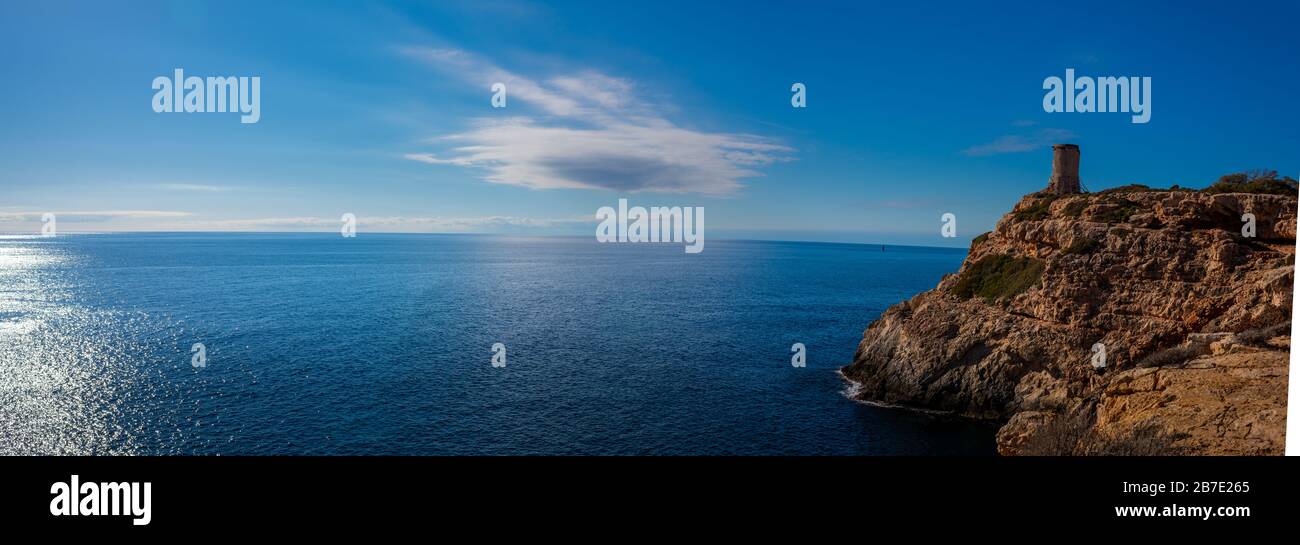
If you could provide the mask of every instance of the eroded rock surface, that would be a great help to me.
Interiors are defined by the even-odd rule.
[[[845,377],[859,383],[862,399],[1007,421],[996,437],[1002,454],[1282,454],[1297,207],[1295,196],[1232,193],[1212,195],[1191,191],[1139,191],[1056,196],[1038,193],[1027,196],[989,234],[976,240],[959,273],[946,276],[936,288],[892,307],[868,327]],[[985,293],[963,298],[977,264],[997,256],[1031,259],[1042,268],[1033,286],[1015,290],[1015,282],[991,274],[980,284]],[[1243,213],[1256,217],[1256,237],[1242,237]],[[1097,343],[1105,347],[1106,367],[1098,372],[1093,365]]]

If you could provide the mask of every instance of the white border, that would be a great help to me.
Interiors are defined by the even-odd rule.
[[[1300,371],[1300,367],[1297,363],[1300,355],[1292,344],[1289,350],[1288,395],[1285,439],[1285,455],[1290,456],[1300,456],[1300,418],[1293,418],[1290,414],[1290,408],[1300,402]],[[1295,275],[1293,269],[1293,285],[1292,308],[1292,324],[1291,335],[1292,343],[1296,340],[1298,329],[1296,314],[1297,309],[1295,295],[1300,288],[1300,275]],[[1300,236],[1297,240],[1298,257],[1300,255]]]

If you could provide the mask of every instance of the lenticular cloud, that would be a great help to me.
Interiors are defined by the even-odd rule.
[[[472,121],[470,129],[433,139],[439,150],[404,155],[408,160],[483,169],[485,181],[541,189],[574,188],[615,190],[621,192],[653,192],[730,194],[742,187],[741,179],[761,175],[757,168],[774,162],[788,160],[794,150],[771,139],[748,134],[703,132],[677,126],[635,97],[632,82],[589,71],[537,82],[484,63],[467,53],[453,50],[405,49],[406,54],[472,82],[506,83],[510,108],[519,103],[539,115]]]

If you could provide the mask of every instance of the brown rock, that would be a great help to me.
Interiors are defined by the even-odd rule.
[[[1007,422],[997,436],[1000,453],[1104,453],[1281,454],[1285,412],[1286,366],[1289,329],[1257,342],[1243,343],[1233,334],[1287,323],[1291,313],[1297,199],[1293,196],[1246,194],[1208,195],[1192,191],[1140,191],[1108,194],[1028,195],[969,253],[958,274],[946,276],[935,289],[894,306],[868,327],[845,376],[861,385],[860,398]],[[963,300],[953,291],[977,262],[998,256],[1035,258],[1043,265],[1040,281],[1027,289],[989,300],[977,296]],[[1152,368],[1137,368],[1145,358],[1185,344],[1207,348],[1189,361],[1162,362]],[[1240,216],[1248,210],[1257,217],[1257,239],[1242,238]],[[1094,342],[1106,346],[1106,369],[1099,374],[1091,364]]]

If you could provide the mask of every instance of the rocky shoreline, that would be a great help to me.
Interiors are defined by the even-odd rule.
[[[936,288],[893,306],[869,326],[844,376],[859,385],[858,399],[1006,422],[996,436],[1000,454],[1281,454],[1284,446],[1287,376],[1296,233],[1297,195],[1230,191],[1248,186],[1215,184],[1221,191],[1157,190],[1134,186],[1093,193],[1064,194],[1046,191],[1025,196],[989,233],[976,238],[959,272],[945,276]],[[1243,236],[1243,213],[1255,216],[1255,232]],[[1105,368],[1094,366],[1099,345],[1105,353]]]

